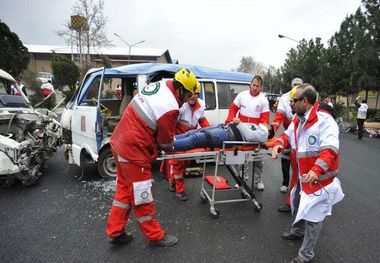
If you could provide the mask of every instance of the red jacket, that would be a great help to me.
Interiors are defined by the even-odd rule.
[[[134,164],[144,167],[150,168],[153,161],[157,158],[159,146],[167,151],[171,149],[176,128],[176,122],[178,117],[180,102],[175,92],[172,81],[161,81],[153,83],[142,89],[141,93],[137,94],[128,106],[113,133],[110,141],[113,151],[123,158]]]

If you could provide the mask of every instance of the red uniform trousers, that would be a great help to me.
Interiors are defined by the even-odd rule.
[[[185,190],[185,185],[183,176],[187,166],[191,163],[189,161],[169,160],[169,166],[170,176],[169,181],[171,184],[175,184],[176,192],[177,193],[183,193]]]
[[[132,183],[151,179],[152,175],[151,170],[128,162],[119,162],[117,156],[114,154],[117,171],[117,187],[107,225],[107,235],[110,237],[116,237],[122,234],[127,223],[132,208],[134,211],[135,217],[143,234],[151,241],[161,240],[165,236],[165,232],[162,229],[156,217],[154,201],[140,205],[135,205],[135,201],[133,187]]]

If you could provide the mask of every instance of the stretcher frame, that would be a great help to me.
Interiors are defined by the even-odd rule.
[[[264,151],[260,147],[260,143],[256,142],[230,141],[225,141],[222,148],[220,150],[216,150],[201,152],[166,154],[162,155],[160,159],[192,160],[194,160],[198,163],[203,163],[203,170],[200,196],[203,203],[210,202],[210,214],[215,218],[219,218],[220,212],[215,207],[216,204],[251,201],[253,203],[255,210],[259,212],[262,208],[262,204],[257,201],[255,194],[253,190],[254,186],[254,177],[251,181],[251,187],[248,186],[249,174],[247,178],[243,178],[243,175],[238,172],[233,165],[243,164],[245,163],[263,161],[264,157]],[[237,184],[238,188],[224,189],[216,189],[216,184],[218,173],[218,169],[219,165],[225,165]],[[215,163],[214,174],[214,182],[211,190],[207,190],[205,182],[206,163]],[[232,191],[241,191],[241,199],[228,199],[216,200],[216,192],[229,192]],[[253,146],[253,149],[247,150],[241,149],[241,146]],[[232,152],[230,149],[231,144],[234,148]],[[252,171],[251,176],[253,177],[254,171]],[[253,165],[253,169],[255,169],[255,165]]]

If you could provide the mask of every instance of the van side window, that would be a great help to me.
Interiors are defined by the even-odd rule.
[[[231,101],[229,89],[228,83],[221,83],[219,82],[217,83],[218,87],[218,103],[219,109],[228,109],[230,105],[230,101]]]
[[[100,77],[96,77],[92,82],[86,92],[80,104],[80,105],[91,106],[96,106],[93,99],[98,99],[99,90],[100,84]]]
[[[218,88],[218,99],[219,109],[228,109],[230,105],[238,94],[243,91],[249,89],[249,84],[231,83],[221,82],[217,82]]]
[[[205,102],[206,110],[212,110],[216,109],[216,97],[214,83],[210,82],[204,82],[203,84],[202,82],[204,89],[204,98]]]

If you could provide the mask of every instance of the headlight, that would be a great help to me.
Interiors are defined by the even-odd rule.
[[[18,153],[17,149],[13,148],[5,147],[4,151],[7,156],[15,163],[19,162],[18,161]]]

